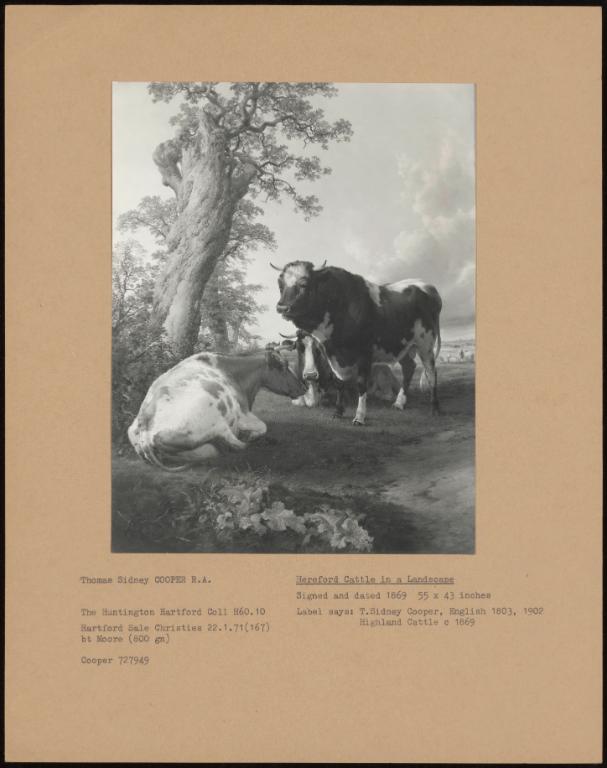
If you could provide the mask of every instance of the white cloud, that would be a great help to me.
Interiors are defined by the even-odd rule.
[[[396,281],[405,277],[420,278],[436,285],[443,298],[443,324],[466,325],[474,322],[475,264],[475,228],[474,161],[473,149],[452,133],[448,133],[443,139],[435,163],[422,164],[403,155],[399,158],[398,170],[403,182],[402,197],[403,205],[415,214],[414,223],[396,236],[394,243],[394,256],[380,262],[378,278],[383,282]]]
[[[355,272],[368,269],[370,258],[368,250],[362,238],[350,231],[345,237],[343,245],[343,266],[350,269]],[[342,266],[336,262],[334,257],[331,263],[335,266]]]

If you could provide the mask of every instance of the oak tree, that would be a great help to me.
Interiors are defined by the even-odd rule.
[[[299,182],[316,180],[331,170],[322,165],[319,157],[306,151],[311,144],[327,149],[330,141],[350,140],[351,124],[342,118],[330,124],[317,104],[318,97],[334,97],[338,90],[329,83],[300,83],[244,82],[228,84],[213,83],[155,82],[149,84],[148,89],[153,101],[181,100],[179,111],[171,120],[176,129],[175,137],[160,143],[152,156],[164,183],[174,192],[176,216],[165,238],[168,257],[156,283],[154,301],[154,317],[163,327],[176,352],[183,357],[193,351],[199,332],[203,291],[229,244],[236,213],[242,201],[261,197],[266,201],[286,198],[308,219],[322,209],[316,196],[301,194]]]

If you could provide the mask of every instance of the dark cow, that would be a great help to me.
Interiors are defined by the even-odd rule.
[[[326,267],[316,270],[311,262],[297,261],[286,264],[279,274],[280,299],[276,307],[279,314],[313,336],[321,345],[331,369],[339,381],[336,415],[343,415],[343,382],[356,380],[358,387],[358,404],[353,424],[364,425],[368,384],[373,362],[394,361],[401,363],[403,383],[393,406],[402,410],[406,401],[406,394],[415,366],[413,355],[419,354],[430,389],[432,413],[439,413],[434,347],[437,341],[440,350],[439,317],[443,302],[434,287],[415,280],[409,280],[387,285],[377,285],[338,267]]]

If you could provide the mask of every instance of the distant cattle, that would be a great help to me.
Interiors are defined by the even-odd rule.
[[[276,350],[267,349],[263,352],[229,356],[222,356],[209,353],[196,354],[185,359],[155,380],[150,387],[137,416],[128,430],[129,440],[140,457],[165,470],[178,471],[201,461],[217,456],[219,447],[242,451],[248,442],[266,434],[266,425],[250,411],[258,391],[262,386],[275,393],[293,398],[305,393],[305,387]],[[181,462],[181,466],[175,466],[174,462]]]
[[[448,363],[475,362],[475,352],[465,352],[462,350],[460,350],[459,354],[445,354],[441,355],[441,361]]]
[[[440,316],[442,301],[435,287],[417,280],[406,280],[387,285],[376,285],[357,275],[336,267],[326,267],[316,270],[311,262],[295,261],[280,269],[279,284],[280,298],[276,308],[281,315],[312,336],[319,343],[338,382],[336,414],[343,415],[343,382],[356,381],[358,388],[358,404],[353,423],[359,425],[365,424],[368,387],[373,362],[395,361],[401,364],[403,380],[394,403],[395,407],[402,410],[406,402],[406,393],[415,367],[414,356],[417,352],[422,362],[431,393],[432,413],[439,411],[434,347],[438,344],[436,355],[440,350]]]

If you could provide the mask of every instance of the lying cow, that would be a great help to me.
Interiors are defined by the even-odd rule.
[[[191,465],[218,455],[218,446],[236,450],[244,449],[247,443],[265,434],[267,426],[250,411],[259,388],[264,387],[277,394],[295,398],[305,392],[305,387],[277,351],[266,348],[265,352],[231,356],[221,356],[208,353],[196,354],[182,361],[153,382],[128,433],[129,440],[140,457],[165,470],[179,471]],[[163,462],[167,460],[183,462],[180,466],[168,465]]]
[[[432,413],[439,413],[434,347],[437,342],[440,351],[440,334],[439,317],[443,302],[433,286],[410,280],[379,286],[341,268],[329,267],[315,270],[311,262],[295,261],[280,269],[279,284],[280,298],[276,308],[279,314],[310,334],[321,344],[333,372],[340,382],[357,381],[359,396],[354,425],[365,424],[368,385],[373,361],[395,361],[401,364],[404,381],[393,405],[402,410],[406,402],[406,393],[414,368],[413,356],[417,353],[421,359],[431,394]],[[344,409],[339,387],[335,415],[342,415]]]

